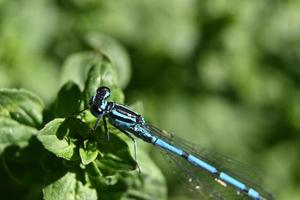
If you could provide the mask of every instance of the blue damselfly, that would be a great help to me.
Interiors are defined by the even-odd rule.
[[[184,162],[194,169],[190,170],[194,179],[199,180],[199,188],[202,186],[200,182],[203,176],[207,176],[215,183],[223,188],[228,188],[235,191],[242,197],[246,197],[257,200],[266,200],[273,199],[272,195],[263,189],[253,181],[244,177],[230,168],[228,160],[221,157],[217,157],[203,149],[195,147],[165,131],[163,131],[147,123],[142,116],[135,112],[134,112],[125,106],[107,100],[110,95],[110,89],[106,87],[100,87],[90,101],[90,111],[97,119],[94,129],[96,129],[102,118],[107,138],[109,138],[109,136],[106,119],[108,119],[108,122],[125,134],[134,142],[134,156],[136,160],[137,149],[136,140],[132,135],[156,146],[163,150],[179,165],[185,165]],[[207,198],[222,199],[226,199],[226,196],[216,191],[209,191]],[[203,184],[204,189],[208,188],[204,182]],[[203,175],[199,178],[197,174]]]

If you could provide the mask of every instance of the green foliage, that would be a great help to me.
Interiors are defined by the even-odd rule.
[[[79,200],[83,199],[86,200],[90,200],[97,199],[97,195],[96,190],[89,187],[89,185],[84,185],[81,181],[77,180],[76,175],[75,173],[67,172],[65,175],[58,180],[51,184],[45,187],[43,190],[44,199],[55,200]]]
[[[97,88],[104,85],[112,88],[112,100],[122,102],[124,97],[118,84],[116,70],[108,58],[98,53],[94,53],[93,58],[86,67],[89,68],[83,91],[76,83],[69,81],[64,84],[58,93],[57,98],[48,111],[41,100],[35,95],[25,90],[5,89],[0,89],[0,154],[3,161],[4,170],[16,183],[26,186],[23,192],[19,194],[21,199],[24,194],[28,194],[31,188],[36,188],[41,191],[34,197],[39,199],[41,194],[45,199],[130,199],[133,195],[139,199],[151,199],[155,190],[162,191],[154,198],[165,199],[165,191],[157,188],[163,186],[164,181],[160,173],[151,175],[151,170],[156,170],[151,160],[144,161],[153,168],[149,171],[144,171],[141,175],[137,170],[137,163],[132,157],[130,150],[126,142],[118,136],[119,130],[109,126],[111,136],[108,142],[104,136],[103,127],[99,127],[94,132],[90,127],[94,124],[96,119],[87,111],[77,114],[81,107],[85,107]],[[163,184],[153,188],[145,187],[147,181],[144,177],[153,179]],[[85,54],[80,54],[82,60],[87,60]],[[17,185],[13,187],[21,187]]]
[[[27,146],[31,137],[37,134],[37,130],[33,127],[41,127],[42,121],[42,117],[43,103],[38,97],[33,94],[29,92],[24,90],[6,89],[1,89],[0,92],[0,133],[1,131],[0,140],[0,153],[2,154],[6,148],[12,145],[16,145],[22,147]]]
[[[47,124],[40,132],[38,136],[39,141],[41,141],[44,147],[49,151],[53,153],[57,156],[63,158],[67,160],[74,160],[78,159],[78,152],[75,151],[76,146],[68,137],[69,131],[71,134],[70,125],[70,124],[65,124],[63,119],[55,119]]]
[[[63,85],[63,86],[60,90],[57,96],[53,110],[54,109],[55,109],[55,113],[60,117],[65,117],[75,112],[79,111],[80,106],[80,102],[81,101],[77,100],[81,98],[81,93],[80,89],[77,85],[72,82],[67,82],[67,83]]]
[[[143,102],[143,106],[135,105],[141,110],[148,121],[189,140],[252,165],[263,171],[267,184],[279,199],[299,199],[300,163],[298,157],[300,150],[300,91],[300,64],[299,47],[300,39],[299,0],[278,1],[260,0],[245,1],[237,0],[228,1],[224,0],[124,0],[120,1],[80,0],[38,0],[16,1],[0,0],[0,88],[24,88],[37,94],[45,103],[22,89],[15,94],[14,90],[1,89],[0,128],[0,150],[4,164],[0,166],[0,188],[13,198],[18,199],[18,194],[24,194],[24,198],[31,199],[40,195],[44,182],[38,177],[45,177],[44,170],[48,172],[59,171],[52,182],[59,180],[68,172],[77,177],[79,173],[68,169],[79,161],[93,177],[104,176],[115,168],[108,166],[103,166],[97,161],[104,158],[100,144],[96,142],[90,132],[86,132],[83,123],[91,126],[96,119],[88,112],[83,112],[78,119],[73,119],[68,116],[85,108],[89,97],[98,84],[112,85],[113,91],[112,100],[125,103],[124,91],[126,95],[126,103]],[[162,194],[166,191],[158,190],[155,180],[146,183],[146,179],[128,178],[136,181],[120,181],[113,185],[105,184],[105,180],[90,181],[102,190],[115,194],[115,199],[127,194],[143,196],[142,183],[145,191],[156,190],[151,194]],[[66,136],[57,142],[68,150],[57,157],[47,150],[36,137],[40,130],[45,130],[45,124],[54,123],[54,119],[63,120],[60,134]],[[162,161],[158,163],[168,180],[170,199],[181,199],[181,186],[170,172],[169,166],[165,167]],[[161,180],[161,174],[152,172],[155,167],[151,167],[151,178]],[[119,160],[121,156],[109,157],[108,163]],[[22,101],[8,103],[11,95]],[[145,153],[147,166],[142,166],[143,172],[151,161]],[[60,163],[64,155],[72,161]],[[130,162],[121,165],[127,170]],[[106,70],[113,76],[103,76]],[[104,79],[94,79],[100,73]],[[28,187],[19,183],[29,181]],[[151,156],[156,159],[156,152],[151,152]],[[11,182],[9,177],[13,178],[18,184]],[[90,73],[92,66],[95,71]],[[148,151],[152,148],[145,147]]]

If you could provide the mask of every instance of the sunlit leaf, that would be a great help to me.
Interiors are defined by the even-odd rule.
[[[90,46],[94,49],[99,51],[102,52],[108,56],[116,68],[117,74],[118,74],[119,82],[120,87],[123,88],[128,84],[130,77],[131,73],[131,69],[129,57],[123,46],[117,42],[117,41],[110,37],[99,33],[94,32],[86,35],[86,40],[89,46]]]
[[[57,156],[63,158],[67,160],[73,160],[77,158],[78,158],[78,153],[76,150],[76,146],[73,142],[69,140],[67,136],[71,133],[69,124],[63,119],[59,118],[50,122],[41,130],[39,132],[37,137],[42,143],[45,148],[49,151],[53,153]]]
[[[10,118],[22,124],[36,128],[40,127],[43,121],[42,114],[44,106],[40,98],[28,91],[21,89],[20,90],[14,89],[0,89],[0,116],[5,116]]]
[[[91,141],[86,140],[84,143],[83,147],[80,147],[79,152],[80,157],[83,164],[86,165],[87,165],[94,161],[97,157],[99,153],[98,148],[97,150],[97,145],[96,141]]]
[[[68,172],[65,175],[54,182],[46,186],[43,190],[44,199],[47,200],[92,200],[97,199],[97,195],[96,190],[91,188],[85,183],[84,183],[77,179],[77,177],[75,173]]]
[[[42,122],[43,103],[38,97],[31,93],[25,90],[7,89],[0,89],[0,154],[8,147],[12,145],[16,145],[22,148],[28,145],[30,138],[37,134],[37,128],[41,126]]]

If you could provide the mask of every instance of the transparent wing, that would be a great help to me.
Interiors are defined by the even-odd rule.
[[[217,184],[213,177],[205,171],[201,170],[198,168],[190,164],[180,157],[176,156],[173,154],[166,152],[164,152],[164,159],[169,159],[178,170],[176,170],[176,177],[180,178],[182,182],[188,186],[188,192],[189,198],[192,194],[193,198],[192,199],[210,200],[214,199],[215,200],[235,200],[247,199],[247,196],[242,194],[238,194],[234,188],[230,187],[224,187],[221,185]]]
[[[190,143],[163,130],[161,130],[147,123],[146,127],[152,134],[187,152],[188,153],[193,155],[214,166],[220,171],[224,172],[228,174],[242,182],[248,186],[256,190],[266,198],[269,199],[273,199],[272,194],[267,191],[263,188],[261,186],[262,175],[254,168],[245,164],[228,157],[215,152],[210,151],[207,149]],[[230,187],[221,187],[214,178],[209,173],[198,168],[190,164],[184,159],[180,157],[167,152],[166,152],[176,165],[180,165],[179,167],[183,169],[188,171],[193,177],[194,181],[196,181],[199,186],[204,188],[202,189],[208,191],[208,195],[216,199],[220,199],[225,198],[234,199],[237,193],[235,189]],[[240,199],[243,197],[243,193],[237,197]]]

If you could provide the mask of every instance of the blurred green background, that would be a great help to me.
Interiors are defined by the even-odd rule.
[[[232,0],[164,0],[129,0],[117,1],[83,0],[36,0],[18,1],[0,0],[0,87],[20,87],[28,89],[38,94],[49,104],[55,98],[63,79],[67,77],[69,71],[62,71],[62,66],[76,64],[76,55],[69,58],[72,54],[92,49],[111,53],[118,68],[120,83],[125,91],[126,101],[129,105],[138,101],[143,103],[145,117],[154,124],[196,143],[255,166],[263,172],[266,184],[275,194],[278,199],[299,199],[300,193],[300,87],[300,0],[254,0],[250,1]],[[170,189],[170,199],[175,199],[177,188]],[[178,181],[169,176],[169,185],[176,186]],[[162,170],[166,172],[166,166],[162,166]],[[156,153],[151,153],[156,160]]]

